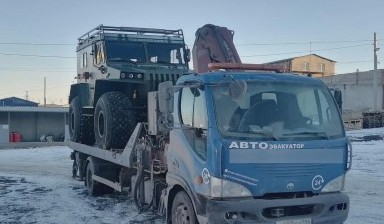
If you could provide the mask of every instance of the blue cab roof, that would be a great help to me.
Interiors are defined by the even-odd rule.
[[[215,84],[223,80],[223,78],[228,76],[234,79],[250,80],[261,81],[278,81],[282,82],[303,83],[322,85],[325,84],[320,80],[315,78],[297,75],[290,73],[277,73],[255,72],[250,72],[228,71],[216,71],[214,72],[202,73],[198,73],[187,75],[182,76],[178,79],[177,83],[182,83],[191,81],[200,82],[207,84]]]

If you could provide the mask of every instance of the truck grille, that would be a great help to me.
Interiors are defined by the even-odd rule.
[[[265,164],[261,165],[255,165],[255,169],[263,175],[265,175],[273,177],[298,177],[311,176],[320,171],[325,166],[322,164],[301,164],[303,165],[298,164],[294,165],[278,164],[272,164],[270,165]]]
[[[175,84],[177,80],[181,75],[182,74],[166,74],[150,73],[149,75],[150,87],[150,91],[156,91],[158,87],[158,84],[165,81],[172,81],[174,85]]]

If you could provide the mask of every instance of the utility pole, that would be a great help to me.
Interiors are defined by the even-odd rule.
[[[377,43],[376,32],[374,32],[374,64],[373,77],[373,81],[374,89],[373,87],[374,95],[374,111],[377,111],[377,78],[377,51],[380,49],[377,47]]]
[[[28,95],[28,91],[26,91],[26,96],[25,97],[27,101],[29,97]]]
[[[307,70],[311,71],[312,65],[312,59],[311,61],[312,53],[312,42],[309,42],[310,51],[309,58],[310,62],[309,63],[309,69]],[[310,72],[309,74],[311,74]]]
[[[44,107],[46,107],[46,77],[44,77]]]

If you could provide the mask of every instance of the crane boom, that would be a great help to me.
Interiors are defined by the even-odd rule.
[[[208,63],[241,63],[241,60],[234,44],[233,39],[234,31],[230,30],[226,27],[222,27],[210,24],[207,24],[197,30],[195,34],[196,36],[195,41],[192,52],[193,56],[194,71],[198,73],[209,72]]]

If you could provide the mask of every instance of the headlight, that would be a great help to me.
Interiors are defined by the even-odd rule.
[[[243,185],[226,180],[225,180],[211,176],[210,178],[211,190],[211,197],[225,198],[230,197],[251,197],[252,195],[250,191],[245,187]]]
[[[345,175],[342,175],[334,179],[324,186],[321,192],[338,192],[344,189],[345,179]]]
[[[141,79],[139,80],[143,79],[144,75],[143,77],[144,74],[143,73],[129,72],[121,72],[120,74],[120,78],[123,79]]]

